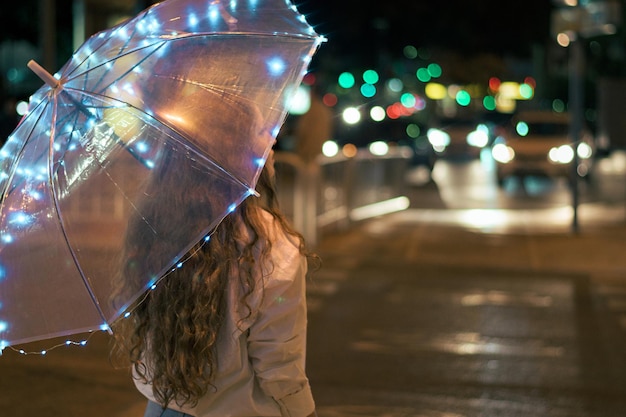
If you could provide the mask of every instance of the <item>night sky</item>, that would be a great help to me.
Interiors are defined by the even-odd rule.
[[[366,62],[380,49],[391,55],[401,54],[403,46],[410,44],[419,48],[449,50],[464,56],[491,54],[521,58],[529,58],[533,44],[544,43],[549,36],[551,4],[550,0],[527,0],[518,3],[516,12],[510,13],[511,3],[494,0],[431,0],[427,1],[415,0],[295,0],[294,2],[320,34],[326,36],[329,40],[319,54],[331,54],[340,57],[352,57]]]
[[[489,53],[528,57],[532,43],[543,43],[549,35],[551,0],[524,0],[516,5],[518,11],[510,13],[511,4],[499,0],[292,0],[318,32],[329,39],[321,53],[366,60],[378,50],[387,50],[391,55],[401,53],[403,45],[410,44],[419,47],[450,49],[466,55]],[[37,43],[37,25],[32,12],[37,9],[38,0],[22,0],[21,7],[0,6],[0,16],[13,23],[0,29],[0,39],[24,38]],[[71,10],[71,0],[57,0],[57,21],[62,28],[72,23],[63,11]],[[141,0],[147,4],[152,2]]]
[[[510,3],[496,0],[291,0],[318,32],[328,39],[316,55],[311,67],[329,73],[332,78],[339,72],[349,68],[380,67],[381,60],[391,61],[403,58],[402,53],[404,46],[410,45],[432,51],[444,51],[457,54],[454,67],[460,69],[459,61],[465,68],[471,60],[484,62],[490,59],[483,56],[491,53],[500,58],[530,58],[533,45],[544,44],[549,37],[552,0],[524,0],[516,5],[518,9],[514,14],[509,9]],[[37,9],[38,0],[23,0],[18,7],[0,6],[0,15],[13,23],[0,30],[0,39],[26,39],[35,45],[38,41],[38,27],[32,11]],[[58,30],[57,37],[59,62],[63,62],[71,53],[71,33],[67,30]],[[66,29],[71,27],[71,15],[62,11],[71,9],[71,0],[57,0],[57,27]],[[152,1],[140,0],[147,4]]]

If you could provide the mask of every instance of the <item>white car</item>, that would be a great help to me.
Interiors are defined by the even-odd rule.
[[[497,181],[501,186],[507,177],[517,176],[536,175],[552,177],[567,177],[572,175],[574,159],[578,163],[576,170],[579,177],[589,177],[595,153],[595,147],[593,137],[585,127],[582,128],[580,139],[576,144],[572,143],[570,132],[570,115],[566,113],[559,113],[551,111],[523,111],[515,115],[511,120],[511,124],[502,130],[501,134],[497,137],[492,148],[492,155],[496,163],[496,169]]]

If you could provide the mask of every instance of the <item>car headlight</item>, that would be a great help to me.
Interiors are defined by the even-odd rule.
[[[515,153],[513,149],[503,143],[499,143],[494,145],[491,152],[494,159],[498,162],[505,164],[511,162],[515,157]]]
[[[469,133],[466,138],[467,143],[471,146],[481,148],[485,147],[488,143],[489,139],[488,133],[481,129],[477,129]]]
[[[592,157],[593,151],[592,147],[587,143],[586,142],[582,142],[578,144],[577,149],[577,153],[579,158],[584,159],[588,159]]]
[[[427,136],[429,141],[433,147],[434,151],[440,152],[444,151],[446,147],[450,144],[450,136],[445,132],[439,129],[432,128],[427,131]]]
[[[569,145],[563,145],[551,148],[548,155],[549,160],[554,163],[563,164],[567,164],[571,162],[574,158],[574,153],[573,148]]]
[[[379,156],[383,156],[387,154],[389,150],[388,144],[386,142],[382,141],[376,141],[371,143],[370,143],[368,148],[371,154]]]

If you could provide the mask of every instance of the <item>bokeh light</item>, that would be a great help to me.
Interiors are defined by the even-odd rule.
[[[437,78],[441,76],[442,74],[442,69],[439,65],[435,63],[432,63],[428,65],[427,70],[429,74],[432,78]]]
[[[327,106],[329,107],[333,107],[337,104],[338,100],[338,99],[336,95],[332,93],[326,93],[322,98],[323,103]]]
[[[29,105],[28,102],[21,100],[23,101],[19,101],[16,106],[16,111],[18,115],[23,116],[28,112]]]
[[[387,143],[383,141],[375,141],[370,144],[368,148],[370,152],[374,155],[381,156],[383,156],[387,154],[389,150],[389,147]]]
[[[304,85],[300,85],[290,97],[288,103],[287,107],[290,113],[294,115],[301,115],[306,113],[310,108],[311,101],[310,98],[310,87]]]
[[[370,109],[370,118],[375,121],[379,122],[385,119],[386,115],[386,113],[383,107],[379,106],[375,106]]]
[[[362,96],[368,98],[375,96],[377,91],[375,86],[372,84],[366,83],[362,85],[361,84],[360,91]]]
[[[522,121],[520,121],[516,124],[515,129],[519,136],[524,136],[528,135],[529,131],[529,127],[526,122]]]
[[[528,84],[524,83],[522,84],[521,84],[519,89],[520,95],[522,98],[527,100],[532,98],[534,94],[534,90],[532,86]]]
[[[485,96],[483,99],[483,107],[487,110],[488,110],[492,111],[496,109],[496,101],[495,97],[491,96]]]
[[[499,89],[501,84],[501,80],[499,78],[495,77],[491,77],[488,81],[488,85],[490,90],[495,93],[498,92]]]
[[[561,112],[565,111],[566,107],[564,102],[563,101],[559,99],[555,99],[552,103],[552,109],[556,112]]]
[[[419,68],[416,72],[416,76],[419,81],[424,82],[429,82],[432,78],[427,68]]]
[[[417,48],[411,45],[408,45],[403,48],[403,53],[405,57],[409,59],[413,59],[417,58],[418,54]]]
[[[358,151],[357,147],[353,144],[350,143],[346,144],[342,147],[342,154],[346,157],[351,158],[357,155]]]
[[[465,90],[460,90],[456,93],[455,98],[456,102],[461,106],[467,106],[470,104],[471,100],[470,94]]]
[[[332,157],[338,154],[339,150],[339,146],[338,145],[335,141],[329,140],[325,142],[324,142],[322,146],[322,152],[324,156],[328,157]]]
[[[407,108],[411,108],[415,107],[416,103],[416,99],[414,95],[410,93],[405,93],[401,95],[400,100],[403,106]]]
[[[406,130],[407,135],[412,138],[416,138],[420,136],[421,132],[421,128],[417,124],[413,123],[411,123],[407,125]]]
[[[386,84],[388,89],[393,92],[397,93],[401,91],[404,87],[404,83],[398,78],[392,78],[388,80]]]
[[[369,69],[364,72],[362,77],[366,84],[376,84],[379,80],[379,76],[378,74],[375,70]]]
[[[339,86],[345,89],[349,89],[352,88],[355,84],[355,79],[353,74],[349,72],[344,72],[340,74],[338,78],[338,82]]]
[[[426,85],[425,89],[425,93],[427,97],[433,100],[441,100],[445,98],[447,94],[447,90],[445,86],[439,83],[433,83],[431,82]]]
[[[528,84],[530,86],[534,89],[536,88],[536,80],[532,77],[529,76],[524,78],[524,84]]]
[[[348,124],[353,125],[357,123],[361,120],[361,115],[359,110],[355,107],[348,107],[343,111],[342,116],[344,122]]]
[[[316,76],[314,73],[310,72],[309,71],[303,78],[302,83],[309,86],[313,86],[315,84],[316,80]]]

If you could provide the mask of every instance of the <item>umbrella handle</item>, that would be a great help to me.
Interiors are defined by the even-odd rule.
[[[30,69],[49,86],[54,89],[57,88],[60,84],[59,80],[58,80],[48,72],[40,65],[34,60],[30,60],[27,64],[28,68]]]

